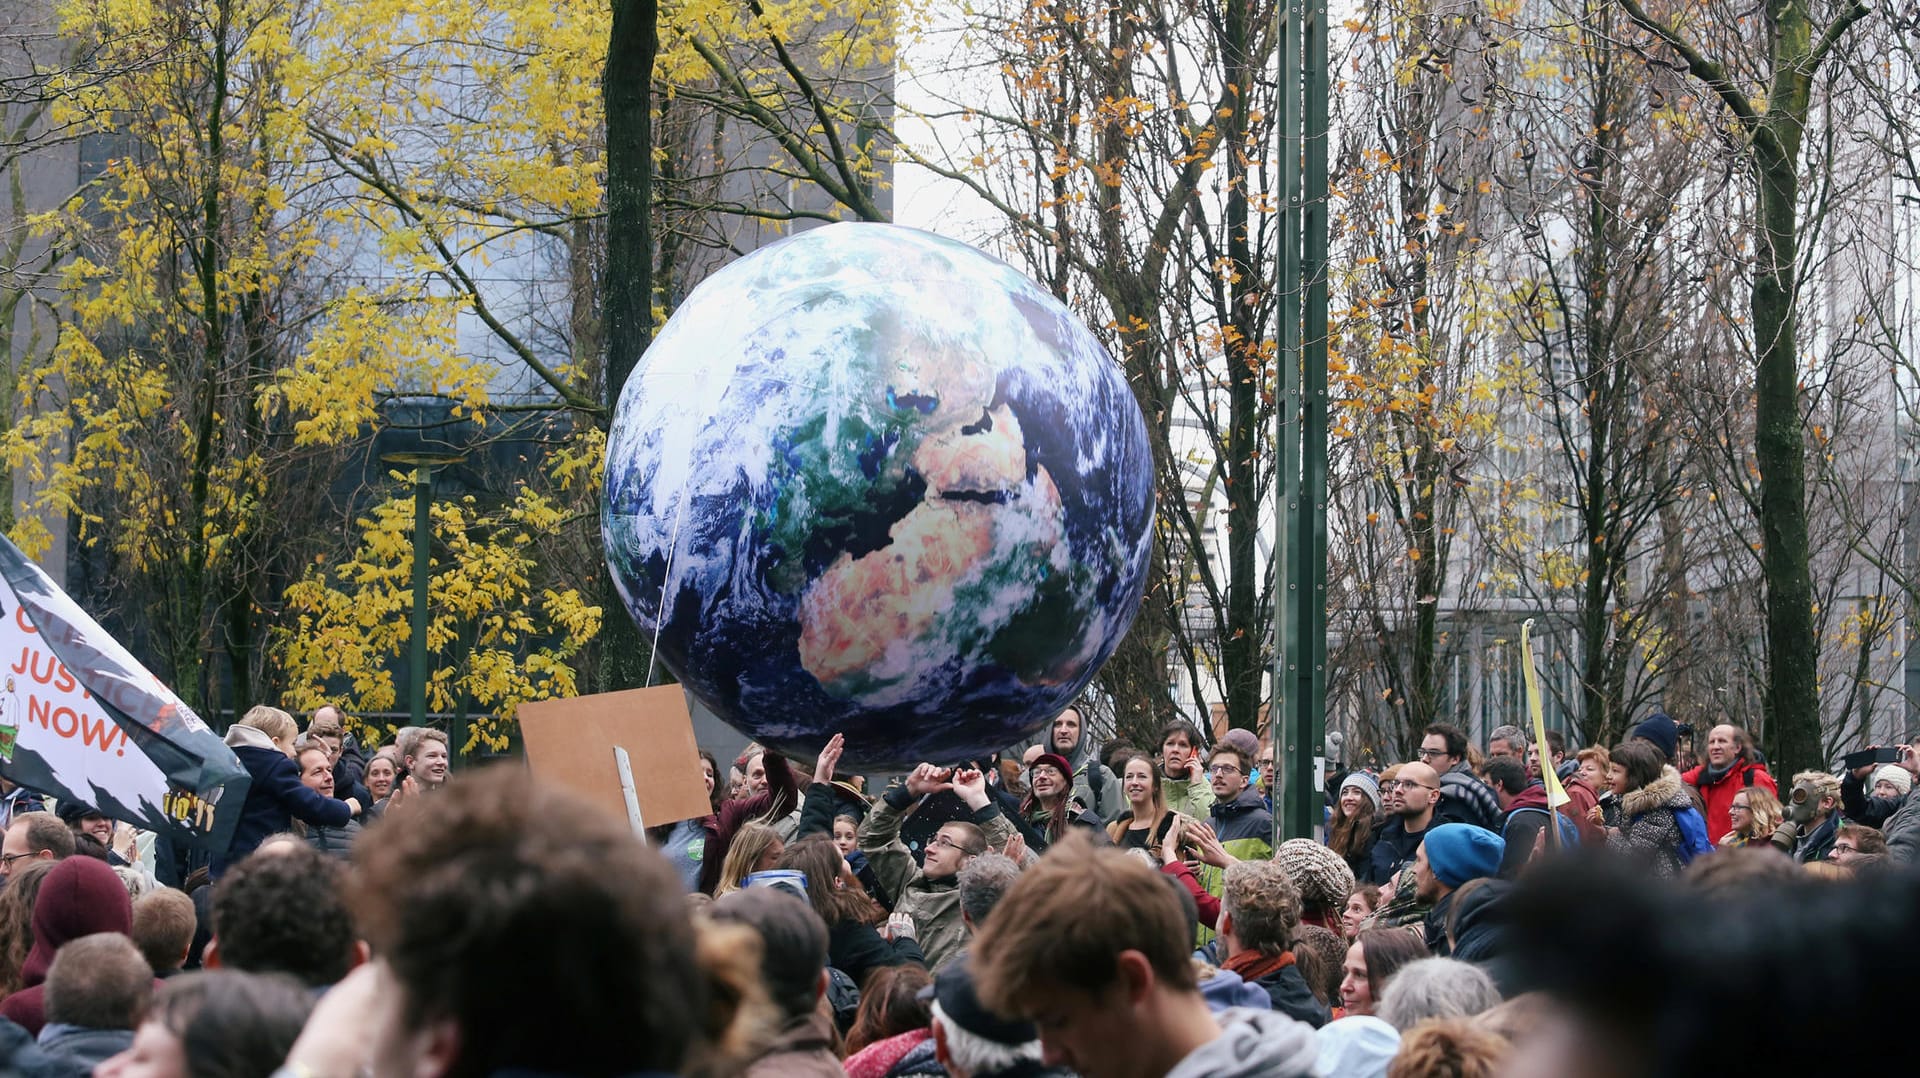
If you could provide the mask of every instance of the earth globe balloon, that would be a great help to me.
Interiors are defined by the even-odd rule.
[[[608,439],[603,527],[606,555],[622,600],[658,659],[727,724],[779,752],[810,757],[837,731],[846,736],[845,770],[879,770],[978,759],[1030,736],[1076,698],[1124,636],[1140,604],[1153,532],[1153,469],[1143,418],[1124,379],[1106,350],[1063,304],[1015,269],[962,243],[899,226],[841,223],[800,233],[732,263],[701,284],[674,313],[623,390]]]

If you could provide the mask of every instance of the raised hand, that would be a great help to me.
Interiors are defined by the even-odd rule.
[[[1226,850],[1211,826],[1207,823],[1196,821],[1191,828],[1190,834],[1194,844],[1198,849],[1200,858],[1204,863],[1223,869],[1240,860]]]
[[[921,763],[907,776],[905,785],[909,793],[916,797],[924,797],[928,795],[953,788],[953,784],[950,780],[952,773],[951,769],[938,768],[929,763]]]
[[[1171,865],[1181,860],[1180,851],[1186,818],[1176,812],[1161,844],[1160,855],[1163,864]]]
[[[1003,854],[1018,865],[1023,863],[1027,849],[1023,836],[1016,832],[1009,839],[1002,850]]]
[[[844,736],[836,732],[819,753],[814,770],[814,782],[831,783],[834,777],[835,769],[844,749]]]
[[[986,806],[989,800],[986,790],[986,780],[984,772],[971,768],[965,768],[955,771],[949,786],[961,796],[970,809],[977,810]]]

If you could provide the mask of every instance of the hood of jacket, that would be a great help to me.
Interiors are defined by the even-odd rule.
[[[1257,985],[1248,984],[1238,973],[1205,965],[1201,972],[1199,988],[1210,1009],[1217,1015],[1238,1008],[1270,1011],[1271,1003],[1267,992]]]
[[[42,984],[58,949],[76,938],[102,932],[131,934],[131,904],[126,887],[106,862],[79,854],[59,861],[43,879],[33,913],[34,945],[22,967],[23,986]]]
[[[1529,786],[1513,799],[1506,810],[1509,814],[1516,809],[1528,808],[1549,809],[1550,805],[1547,792],[1543,784],[1536,783]]]
[[[1690,806],[1692,802],[1678,773],[1669,765],[1655,781],[1635,790],[1629,791],[1621,797],[1621,811],[1629,818],[1638,816],[1652,810],[1661,808],[1676,809]]]
[[[228,730],[223,740],[227,746],[235,748],[244,747],[280,751],[279,747],[266,732],[254,727],[235,724]]]
[[[1223,1028],[1221,1035],[1192,1052],[1166,1074],[1166,1078],[1288,1078],[1316,1074],[1317,1051],[1312,1027],[1273,1011],[1231,1010],[1217,1016]]]
[[[1215,801],[1209,812],[1214,816],[1222,819],[1244,815],[1254,811],[1266,811],[1265,801],[1256,788],[1250,785],[1230,802]]]

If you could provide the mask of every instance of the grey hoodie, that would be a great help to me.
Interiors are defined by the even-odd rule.
[[[1192,1052],[1166,1074],[1166,1078],[1286,1078],[1316,1075],[1318,1051],[1312,1027],[1277,1012],[1236,1009],[1219,1014],[1223,1034]]]

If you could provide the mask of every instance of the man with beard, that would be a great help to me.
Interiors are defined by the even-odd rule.
[[[1104,821],[1112,820],[1128,807],[1115,775],[1099,761],[1085,721],[1087,712],[1077,703],[1060,712],[1051,724],[1047,750],[1067,760],[1073,768],[1071,776],[1073,797]]]
[[[1402,766],[1394,783],[1395,797],[1387,800],[1389,818],[1374,845],[1365,881],[1383,886],[1392,881],[1402,867],[1413,859],[1428,829],[1433,825],[1440,787],[1440,777],[1434,768],[1423,763],[1413,762]]]

